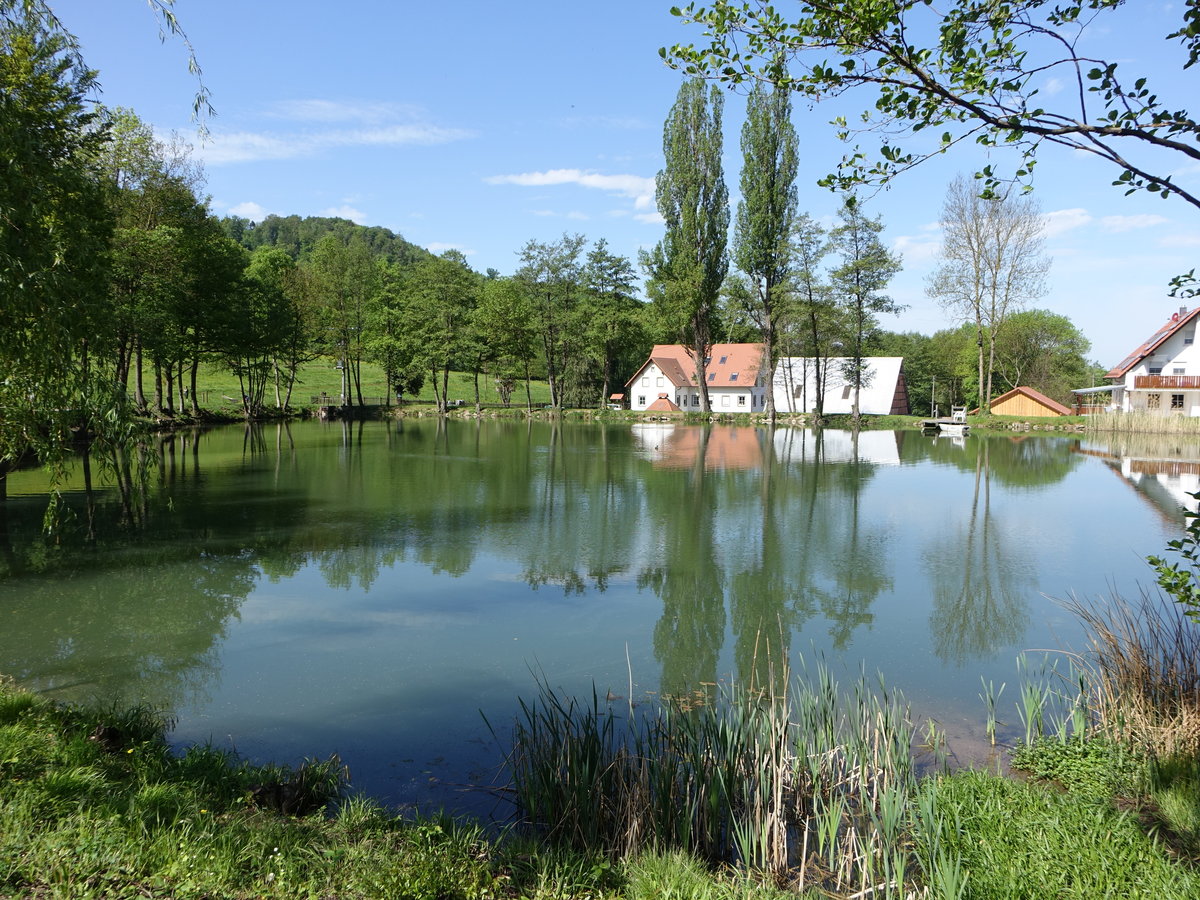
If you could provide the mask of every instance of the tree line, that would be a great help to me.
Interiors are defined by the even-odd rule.
[[[97,105],[96,73],[87,67],[73,38],[43,3],[0,0],[0,156],[7,164],[0,186],[0,273],[7,323],[0,331],[0,475],[29,452],[53,461],[78,441],[121,445],[140,416],[200,415],[198,377],[202,364],[221,366],[237,376],[247,417],[291,407],[301,365],[318,358],[335,359],[342,373],[341,402],[363,404],[362,364],[378,364],[396,396],[412,395],[430,382],[439,407],[445,410],[451,370],[470,373],[492,379],[504,399],[532,405],[529,380],[545,378],[553,406],[597,406],[622,387],[656,342],[691,346],[704,393],[705,348],[718,340],[760,340],[766,347],[765,372],[780,355],[849,358],[844,374],[859,391],[866,377],[865,357],[898,342],[879,329],[878,315],[899,310],[884,290],[901,263],[881,242],[882,222],[848,194],[832,230],[797,210],[795,137],[788,91],[758,86],[750,92],[742,142],[741,202],[733,219],[732,253],[725,247],[731,218],[721,167],[721,94],[695,79],[685,81],[664,126],[664,168],[656,180],[658,206],[666,224],[663,240],[636,262],[576,233],[521,246],[513,275],[474,271],[457,250],[434,256],[388,231],[333,219],[272,216],[257,224],[238,217],[216,218],[202,196],[202,173],[181,141],[160,139],[133,111]],[[945,376],[962,393],[988,391],[982,377]],[[977,322],[976,335],[1000,335],[999,321]],[[638,298],[639,267],[649,303]]]

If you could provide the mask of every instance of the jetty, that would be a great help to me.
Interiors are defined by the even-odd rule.
[[[970,427],[967,421],[966,406],[961,407],[952,407],[950,416],[929,418],[922,421],[922,432],[934,432],[951,435],[966,435],[969,431]]]

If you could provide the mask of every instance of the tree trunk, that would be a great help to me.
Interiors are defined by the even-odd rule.
[[[143,353],[140,339],[136,339],[135,352],[135,403],[139,412],[145,413],[147,406],[144,388],[143,361]]]

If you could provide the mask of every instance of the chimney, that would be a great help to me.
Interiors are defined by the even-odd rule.
[[[1181,319],[1187,314],[1188,310],[1186,306],[1180,306],[1178,315]]]

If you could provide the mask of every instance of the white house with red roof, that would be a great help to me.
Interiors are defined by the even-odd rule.
[[[1181,306],[1163,326],[1106,374],[1105,378],[1113,381],[1113,408],[1122,411],[1140,411],[1200,417],[1200,350],[1196,346],[1197,326],[1200,321],[1200,307],[1190,310]]]
[[[740,344],[714,344],[710,348],[706,366],[706,378],[712,413],[762,413],[766,405],[767,373],[760,371],[764,347],[758,343]],[[644,411],[661,398],[687,412],[700,412],[700,391],[696,376],[696,368],[688,347],[676,345],[655,345],[648,358],[626,385],[631,410]]]

